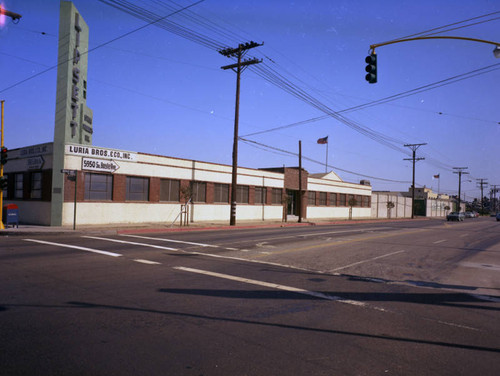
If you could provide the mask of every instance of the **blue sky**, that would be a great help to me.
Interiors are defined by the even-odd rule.
[[[371,45],[491,13],[500,11],[499,0],[347,1],[307,0],[206,0],[169,19],[228,48],[252,40],[265,45],[250,50],[246,56],[263,59],[262,63],[242,72],[239,135],[258,144],[239,142],[239,166],[255,168],[298,165],[297,153],[298,141],[302,140],[303,165],[310,173],[325,172],[326,146],[316,144],[317,138],[329,136],[328,163],[346,181],[357,182],[365,177],[347,171],[369,176],[375,190],[407,191],[413,170],[405,144],[428,143],[417,151],[417,156],[427,158],[417,163],[416,183],[438,190],[438,180],[432,176],[440,174],[439,187],[441,192],[456,194],[459,180],[452,167],[467,167],[470,174],[463,177],[462,191],[468,200],[479,195],[476,179],[485,177],[490,184],[500,184],[499,152],[500,128],[500,59],[494,59],[492,45],[456,40],[430,40],[401,43],[378,48],[378,83],[370,85],[364,79],[365,58]],[[220,67],[235,62],[210,48],[151,25],[89,53],[87,105],[93,110],[93,145],[226,164],[231,164],[235,98],[236,74]],[[4,19],[0,28],[0,98],[5,100],[5,146],[12,148],[52,141],[55,109],[56,69],[20,83],[57,63],[59,0],[1,0],[5,8],[23,15],[18,25]],[[90,48],[95,47],[143,26],[147,23],[97,0],[74,0],[75,5],[90,28]],[[500,12],[455,26],[479,24],[440,34],[482,39],[500,42]],[[382,104],[341,113],[344,121],[337,120],[336,112],[408,91],[455,76],[466,79]],[[262,77],[262,72],[273,72],[308,97],[307,103]],[[169,13],[161,4],[173,5],[168,1],[130,1],[163,17]],[[382,144],[355,130],[352,126],[377,132],[376,140],[390,139],[393,147]],[[324,119],[270,132],[248,135],[318,117]],[[311,104],[311,98],[336,116],[329,116]],[[177,0],[181,7],[195,1]],[[462,75],[477,70],[479,74],[473,77]]]

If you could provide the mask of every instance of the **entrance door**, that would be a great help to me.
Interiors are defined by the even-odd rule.
[[[286,189],[287,199],[287,214],[290,215],[298,216],[298,191]]]

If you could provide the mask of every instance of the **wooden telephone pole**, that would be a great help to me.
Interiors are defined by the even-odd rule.
[[[233,226],[236,224],[236,210],[237,188],[237,164],[238,142],[239,137],[238,134],[239,108],[240,86],[240,76],[244,69],[250,65],[256,64],[263,61],[255,58],[242,61],[242,58],[249,49],[264,45],[252,41],[244,44],[239,44],[237,48],[227,48],[219,51],[219,53],[227,57],[237,57],[237,63],[221,67],[223,70],[231,69],[237,74],[236,91],[235,117],[234,124],[234,134],[232,160],[232,175],[231,198],[230,225]]]
[[[416,151],[420,146],[427,145],[426,143],[422,143],[420,144],[406,144],[403,146],[408,147],[412,150],[413,154],[411,159],[407,158],[403,160],[412,160],[413,162],[412,186],[412,207],[411,218],[414,219],[415,209],[415,165],[416,161],[422,160],[426,158],[416,158]]]

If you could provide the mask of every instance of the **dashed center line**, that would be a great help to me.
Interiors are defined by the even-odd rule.
[[[140,263],[152,265],[162,265],[160,264],[162,263],[153,261],[141,259],[136,259],[132,261],[134,261]]]

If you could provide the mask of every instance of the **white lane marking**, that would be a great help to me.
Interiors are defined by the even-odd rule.
[[[92,239],[101,240],[126,244],[135,245],[154,248],[166,250],[176,251],[178,249],[167,247],[156,245],[155,245],[144,243],[133,242],[115,239],[98,237],[90,236],[81,236],[84,238],[88,238]]]
[[[377,230],[382,230],[391,229],[388,227],[379,227],[375,228],[356,229],[350,230],[333,231],[325,232],[316,232],[308,234],[298,235],[296,236],[301,237],[306,237],[320,235],[340,234],[340,233],[361,232],[365,232]]]
[[[200,243],[184,241],[172,239],[168,239],[155,237],[151,237],[135,235],[127,234],[122,234],[119,236],[124,236],[137,238],[151,240],[156,240],[160,241],[177,243],[193,245],[204,247],[208,247],[219,248],[218,246],[214,245]]]
[[[332,231],[326,232],[313,232],[306,234],[298,234],[282,236],[271,237],[267,238],[262,238],[258,240],[262,241],[275,240],[292,238],[303,237],[308,237],[318,235],[322,235],[337,234],[355,232],[366,232],[381,229],[390,229],[390,227],[379,227],[375,228],[368,228],[360,230],[361,229],[347,230]]]
[[[84,247],[66,244],[50,242],[46,241],[31,239],[24,239],[22,240],[43,244],[52,245],[62,247],[75,249],[89,252],[101,254],[113,257],[118,257],[122,256],[121,254],[110,252],[95,249]]]
[[[479,331],[479,329],[463,325],[449,322],[442,321],[438,320],[437,322],[441,324],[450,326],[457,327],[462,329],[466,329],[470,330]]]
[[[390,256],[404,252],[405,252],[405,250],[402,250],[398,251],[390,253],[375,257],[370,259],[364,260],[357,262],[341,267],[335,268],[336,269],[332,269],[328,272],[332,272],[347,268],[364,263],[387,257]]]
[[[153,261],[141,259],[134,259],[133,261],[140,263],[152,265],[160,265],[161,263]]]
[[[317,298],[340,302],[360,306],[365,306],[367,303],[340,298],[342,297],[328,295],[323,293],[289,286],[278,284],[261,281],[239,277],[220,273],[212,272],[204,270],[197,269],[178,266],[173,269],[189,272],[225,279],[231,280],[239,282],[261,286],[286,291],[312,296]]]
[[[441,240],[440,240],[433,242],[433,244],[437,244],[447,241],[447,239],[443,239]]]
[[[468,234],[462,234],[458,237],[464,237],[468,236]]]

